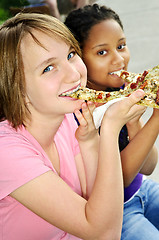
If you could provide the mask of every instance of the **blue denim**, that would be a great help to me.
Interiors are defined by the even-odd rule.
[[[124,204],[123,226],[122,231],[121,240],[159,240],[159,183],[154,182],[153,180],[147,179],[143,181],[143,182],[138,193],[129,201]]]

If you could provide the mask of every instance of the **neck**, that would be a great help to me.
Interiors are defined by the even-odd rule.
[[[51,147],[54,140],[55,135],[57,132],[64,118],[64,116],[57,117],[54,117],[56,118],[50,120],[49,118],[45,119],[35,119],[30,121],[26,123],[26,128],[30,133],[39,143],[46,152],[50,147]]]

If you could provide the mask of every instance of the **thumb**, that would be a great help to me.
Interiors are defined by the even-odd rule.
[[[143,97],[144,97],[145,93],[143,90],[139,89],[135,91],[127,98],[130,100],[128,100],[130,103],[130,105],[133,105],[140,101]]]

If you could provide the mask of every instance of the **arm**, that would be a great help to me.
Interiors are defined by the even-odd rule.
[[[140,171],[140,173],[147,175],[150,175],[152,173],[156,166],[158,157],[158,154],[156,146],[153,144],[151,149],[150,151],[147,155],[142,168]],[[134,136],[141,130],[144,125],[142,119],[139,122],[139,118],[138,121],[133,122],[135,124],[132,124],[132,121],[134,120],[131,121],[127,124],[128,126],[129,140],[131,141]],[[155,123],[159,122],[158,121],[159,115],[159,110],[157,109],[153,109],[153,115],[150,117],[154,119]],[[147,129],[147,130],[144,131],[152,131],[152,129]],[[153,122],[148,125],[151,128],[151,124],[153,125]],[[157,129],[155,129],[154,133],[157,133]],[[157,134],[155,139],[154,142],[154,144],[157,137],[158,134]],[[149,134],[149,132],[146,133]]]
[[[159,132],[158,120],[159,118],[159,110],[157,109],[153,109],[153,113],[150,119],[147,124],[147,130],[144,131],[149,131],[148,136],[150,133],[150,137],[148,139],[150,138],[150,145],[152,145],[152,147],[150,147],[150,150],[146,158],[146,160],[143,166],[140,171],[140,173],[147,175],[150,175],[152,173],[156,166],[158,159],[158,152],[156,146],[154,144],[158,136]],[[151,128],[150,130],[148,129]]]
[[[97,168],[98,162],[98,156],[99,136],[98,132],[95,128],[92,115],[95,108],[95,107],[94,103],[90,102],[86,103],[88,104],[84,103],[82,105],[82,115],[81,112],[77,110],[75,111],[76,117],[77,117],[80,124],[76,132],[76,137],[79,143],[80,148],[82,157],[82,161],[84,166],[84,170],[86,178],[86,192],[85,197],[88,199],[92,190],[96,175]],[[77,165],[79,162],[79,158],[76,162]],[[81,182],[82,180],[84,178],[81,178]]]
[[[120,239],[120,233],[122,225],[123,191],[123,180],[121,168],[120,154],[118,148],[118,135],[121,128],[125,123],[142,112],[144,107],[133,105],[143,97],[143,92],[138,90],[138,93],[134,93],[128,98],[111,106],[107,111],[103,119],[102,124],[98,152],[98,164],[95,182],[88,200],[83,198],[77,194],[57,175],[50,171],[41,175],[20,187],[10,194],[25,206],[45,220],[59,228],[83,239],[96,239],[100,240]],[[118,121],[115,120],[118,116]]]
[[[141,119],[141,116],[139,116],[139,118],[132,119],[131,121],[126,124],[128,132],[129,140],[130,141],[134,138],[136,134],[140,131],[143,125],[143,123]]]
[[[130,142],[126,148],[121,152],[122,164],[123,170],[124,182],[125,186],[129,186],[129,185],[137,174],[139,172],[144,174],[147,175],[151,174],[155,167],[157,162],[157,152],[156,148],[154,144],[159,132],[158,119],[159,115],[159,111],[155,108],[153,114],[147,123],[142,127],[141,128],[141,123],[137,123],[130,127],[130,123],[128,126],[128,132],[130,135]]]

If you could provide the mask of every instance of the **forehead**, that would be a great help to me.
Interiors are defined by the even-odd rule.
[[[22,60],[24,65],[24,69],[36,69],[37,67],[38,66],[44,62],[48,61],[48,59],[62,59],[62,58],[67,56],[70,48],[71,47],[62,40],[54,35],[51,36],[47,34],[40,31],[33,31],[33,36],[29,33],[22,39],[21,44],[21,50]]]
[[[30,55],[30,59],[34,57],[34,55],[39,55],[45,53],[52,53],[57,54],[61,48],[65,48],[66,49],[70,48],[70,45],[64,41],[59,37],[54,34],[46,33],[37,30],[33,30],[31,34],[29,33],[27,33],[25,37],[22,39],[20,49],[21,47],[21,52],[23,59],[28,55]],[[41,55],[40,57],[42,57]]]
[[[110,34],[115,35],[119,35],[123,34],[124,36],[124,33],[121,27],[118,22],[112,19],[108,20],[105,20],[97,24],[92,27],[89,33],[89,37],[88,37],[89,39],[93,37],[91,36],[96,37],[109,36]]]
[[[49,43],[52,42],[65,42],[62,39],[53,33],[49,32],[45,32],[33,29],[31,32],[32,33],[27,33],[23,38],[21,42],[21,47],[23,48],[24,46],[27,47],[34,45],[38,45],[44,48],[46,48]]]

